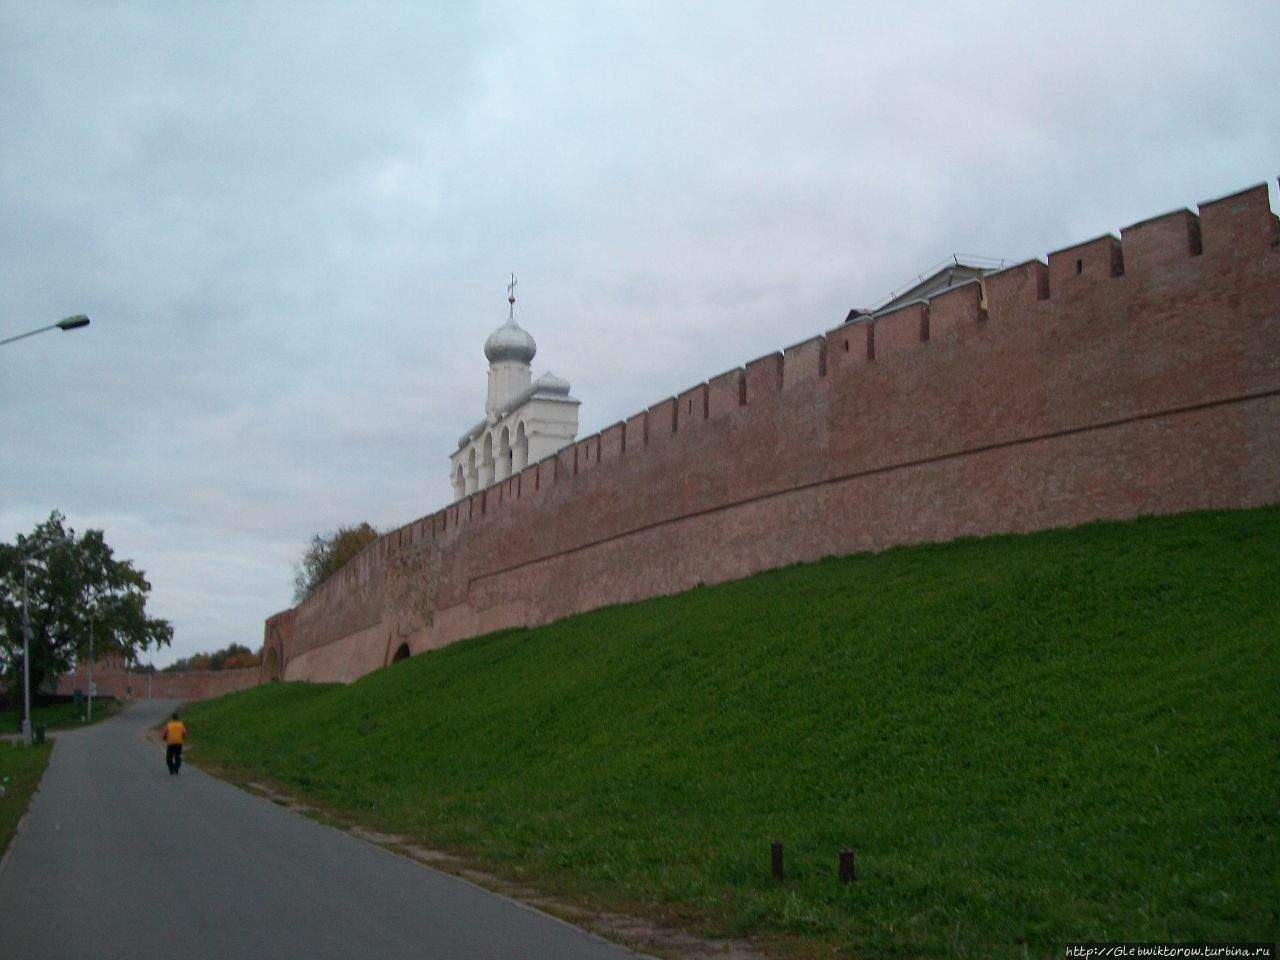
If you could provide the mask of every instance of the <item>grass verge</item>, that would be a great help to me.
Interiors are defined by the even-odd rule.
[[[1279,713],[1273,704],[1280,666],[1280,509],[1268,507],[908,548],[796,567],[660,600],[599,611],[536,630],[503,632],[416,657],[347,686],[276,684],[192,707],[183,714],[200,752],[241,776],[267,780],[369,825],[481,861],[498,874],[595,907],[656,917],[713,937],[750,937],[796,955],[910,957],[1058,957],[1071,941],[1274,941],[1280,931]],[[856,852],[858,879],[844,886],[835,877],[839,850]],[[769,845],[785,844],[786,879],[770,879]]]
[[[52,752],[52,743],[29,747],[0,741],[0,784],[4,789],[0,801],[0,858],[4,854],[30,804],[31,799],[38,787]]]
[[[78,729],[85,726],[86,705],[82,704],[78,706],[70,699],[56,702],[33,706],[31,713],[32,728],[43,727],[48,731]],[[96,724],[112,717],[122,709],[122,703],[111,697],[94,697],[92,723]],[[13,718],[11,730],[15,732],[21,730],[22,707],[20,702],[7,714]]]
[[[73,702],[68,701],[41,706],[32,710],[32,726],[43,726],[50,731],[77,729],[86,726],[85,720],[86,708],[83,704],[78,706]],[[106,720],[118,713],[122,707],[121,702],[113,698],[94,698],[93,705],[92,723],[95,724]]]

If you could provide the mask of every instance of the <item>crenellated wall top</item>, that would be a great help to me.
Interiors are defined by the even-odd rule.
[[[1261,184],[1228,196],[1131,224],[1115,235],[1104,235],[954,286],[925,300],[895,304],[891,309],[858,315],[822,333],[712,377],[552,454],[534,456],[483,488],[464,492],[457,502],[383,536],[304,601],[300,607],[319,606],[367,581],[390,555],[414,543],[452,541],[468,526],[545,497],[612,464],[624,463],[685,437],[695,437],[709,422],[743,416],[767,416],[768,405],[793,402],[805,388],[875,371],[880,378],[914,370],[934,351],[963,351],[969,338],[999,329],[1016,317],[1019,322],[1035,322],[1070,311],[1094,309],[1119,290],[1132,297],[1174,283],[1193,289],[1210,260],[1219,271],[1262,258],[1280,258],[1280,222],[1271,208],[1268,185]],[[555,493],[557,497],[572,496],[571,487]]]

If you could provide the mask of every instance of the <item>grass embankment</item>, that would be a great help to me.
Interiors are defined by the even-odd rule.
[[[85,703],[77,704],[71,700],[63,700],[55,702],[32,706],[31,722],[33,730],[42,727],[51,732],[62,730],[78,729],[86,725],[85,718],[88,707]],[[94,697],[92,723],[96,724],[110,718],[120,711],[122,704],[113,697]],[[12,713],[12,733],[21,730],[22,706],[20,702]]]
[[[52,752],[52,743],[47,743],[31,747],[0,741],[0,783],[3,787],[3,794],[0,798],[0,858],[4,854],[30,804],[30,800],[38,787]]]
[[[78,729],[87,725],[85,719],[87,708],[85,704],[78,705],[71,701],[65,701],[32,709],[32,726],[43,726],[50,731]],[[106,697],[100,698],[94,697],[92,723],[96,724],[110,718],[120,711],[122,704],[113,698]]]
[[[199,753],[374,824],[480,858],[498,871],[593,904],[678,919],[703,933],[781,938],[803,952],[860,956],[1059,957],[1070,940],[1229,941],[1277,939],[1280,898],[1280,709],[1280,509],[1268,508],[901,549],[797,567],[675,597],[596,612],[536,630],[502,632],[408,660],[347,687],[276,684],[194,707],[186,715]],[[840,848],[856,850],[858,880],[844,887],[835,880]],[[770,880],[769,843],[785,843],[786,882]]]

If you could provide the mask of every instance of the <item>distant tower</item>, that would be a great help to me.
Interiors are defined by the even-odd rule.
[[[508,286],[509,315],[505,323],[488,337],[483,348],[489,364],[485,418],[459,438],[457,450],[450,456],[450,474],[455,501],[508,477],[573,442],[577,434],[579,401],[569,396],[570,383],[548,372],[533,381],[530,364],[537,350],[534,338],[515,321],[514,312],[516,279],[513,275]]]

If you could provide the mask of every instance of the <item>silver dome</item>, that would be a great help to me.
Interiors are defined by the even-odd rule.
[[[548,371],[536,379],[533,384],[538,393],[545,394],[568,395],[570,388],[570,382]]]
[[[509,317],[503,325],[489,336],[485,343],[484,354],[491,364],[510,360],[527,364],[531,362],[536,352],[536,344],[532,336],[515,322],[513,317]]]

